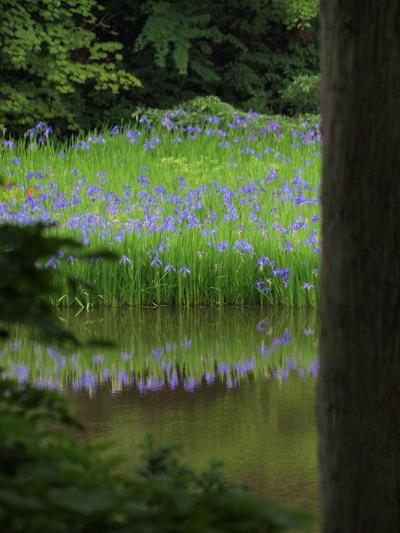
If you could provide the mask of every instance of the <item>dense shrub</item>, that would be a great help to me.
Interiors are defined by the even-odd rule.
[[[148,123],[156,127],[164,126],[168,128],[168,121],[171,121],[175,127],[179,129],[188,126],[195,126],[206,127],[214,122],[221,128],[229,128],[229,124],[234,124],[236,128],[240,122],[235,123],[235,121],[242,119],[246,125],[250,120],[253,124],[262,126],[270,120],[277,122],[283,127],[294,128],[298,126],[299,118],[306,120],[313,125],[321,119],[317,112],[307,111],[308,107],[304,104],[305,111],[295,118],[290,116],[261,114],[251,111],[245,112],[221,100],[215,96],[198,96],[168,110],[141,106],[137,106],[129,118],[139,124]]]
[[[289,112],[294,113],[320,113],[320,77],[317,73],[313,75],[299,75],[285,87],[281,94],[282,99],[282,103]]]
[[[157,126],[163,124],[163,120],[171,120],[176,127],[184,127],[189,125],[196,126],[203,126],[206,120],[212,117],[217,117],[222,125],[226,125],[236,116],[244,117],[246,113],[236,109],[233,106],[222,101],[217,96],[200,96],[187,101],[169,110],[140,106],[135,109],[131,116],[134,121],[141,123],[145,121]]]

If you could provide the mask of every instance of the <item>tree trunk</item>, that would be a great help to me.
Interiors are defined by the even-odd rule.
[[[320,374],[318,385],[318,418],[320,438],[322,529],[323,533],[395,533],[400,531],[400,0],[321,0],[321,44],[323,143],[322,227]]]

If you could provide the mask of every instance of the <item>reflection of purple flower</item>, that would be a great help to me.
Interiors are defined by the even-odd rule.
[[[172,352],[172,351],[174,347],[171,343],[167,341],[164,348],[166,353],[168,353]]]
[[[99,354],[95,355],[93,355],[92,360],[93,362],[97,364],[102,362],[103,356]]]
[[[156,347],[152,348],[152,353],[154,357],[158,360],[160,360],[160,359],[163,354],[163,349],[161,348]]]
[[[137,380],[136,385],[137,388],[140,393],[142,394],[146,392],[146,387],[145,383],[141,380]]]
[[[58,361],[60,357],[61,354],[56,350],[50,346],[48,347],[47,348],[47,352],[48,354],[53,360]]]
[[[161,366],[166,372],[170,371],[173,367],[173,362],[171,361],[167,362],[163,361],[161,361]]]
[[[260,344],[259,346],[258,344],[258,349],[262,356],[263,355],[264,357],[268,356],[274,351],[274,347],[263,345],[265,344]]]
[[[289,370],[286,368],[282,368],[278,373],[278,377],[283,381],[288,379],[289,375]]]
[[[121,370],[123,371],[120,371],[118,377],[122,385],[126,385],[129,383],[129,379],[127,374],[125,370]]]
[[[242,362],[239,362],[235,364],[235,368],[237,372],[242,373],[250,372],[251,371],[255,368],[256,364],[254,360],[247,359]]]
[[[177,373],[175,371],[168,379],[168,386],[170,389],[174,389],[177,388],[179,382]]]
[[[163,388],[163,387],[165,383],[163,379],[154,376],[150,378],[149,378],[146,383],[146,389],[150,391],[157,391]]]
[[[256,324],[256,331],[263,332],[266,328],[270,323],[271,322],[267,319],[264,319],[262,320]]]
[[[281,343],[291,343],[292,341],[292,339],[288,331],[289,330],[285,330],[285,331],[281,338]]]
[[[27,381],[29,374],[29,369],[27,365],[19,364],[13,364],[12,367],[13,375],[17,380],[20,383]]]
[[[305,370],[301,368],[296,368],[296,371],[298,375],[302,378],[304,378],[306,375]]]
[[[273,342],[275,345],[284,344],[288,344],[292,342],[292,339],[288,331],[286,329],[284,333],[281,337],[274,338]]]
[[[185,351],[189,349],[190,348],[192,344],[192,340],[189,338],[190,339],[185,339],[181,341],[181,346]]]
[[[191,392],[195,390],[199,385],[199,380],[193,377],[188,377],[184,379],[183,384],[184,390],[187,392]]]
[[[313,334],[314,332],[315,331],[309,328],[305,328],[304,331],[304,335],[308,336]]]
[[[88,388],[93,388],[96,384],[97,382],[92,373],[90,369],[88,369],[82,373],[80,380],[80,386],[85,389]]]
[[[8,345],[9,350],[12,351],[16,351],[20,350],[21,346],[21,342],[19,341],[15,342],[10,342]]]
[[[211,373],[207,372],[204,374],[204,378],[206,382],[208,385],[212,384],[215,380],[215,375]]]
[[[315,376],[317,376],[319,371],[319,362],[318,358],[316,359],[310,363],[309,368],[310,372]]]
[[[238,383],[237,378],[233,377],[233,378],[229,375],[226,376],[225,384],[226,388],[230,389],[235,387],[237,384]]]
[[[294,357],[292,356],[290,356],[287,360],[287,366],[288,370],[291,370],[295,368],[296,366],[296,362]]]
[[[231,369],[230,370],[230,366],[223,362],[218,365],[218,369],[220,373],[229,373]]]

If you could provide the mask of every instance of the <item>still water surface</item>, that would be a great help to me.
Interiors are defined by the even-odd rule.
[[[62,317],[83,337],[109,338],[115,341],[116,348],[84,349],[70,354],[51,346],[41,346],[19,332],[2,354],[2,365],[21,381],[28,380],[42,386],[60,389],[73,401],[78,417],[85,424],[87,439],[111,438],[116,448],[126,459],[126,464],[137,462],[140,452],[138,446],[146,434],[151,433],[157,443],[178,442],[182,444],[182,455],[194,466],[203,467],[212,459],[223,459],[223,470],[229,478],[246,484],[262,496],[303,509],[316,510],[318,502],[317,439],[314,408],[315,402],[315,380],[318,368],[316,356],[316,317],[312,311],[280,311],[257,308],[227,309],[158,309],[130,309],[83,313],[76,317],[71,314]]]

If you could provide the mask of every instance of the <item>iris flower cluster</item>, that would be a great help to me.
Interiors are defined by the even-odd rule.
[[[145,117],[141,118],[137,128],[115,125],[107,132],[89,135],[59,148],[55,142],[50,143],[51,127],[42,122],[27,131],[28,145],[8,139],[2,140],[3,170],[7,184],[0,193],[0,220],[26,225],[38,221],[56,223],[60,231],[71,233],[89,247],[106,246],[120,254],[119,262],[104,275],[98,275],[100,280],[110,279],[106,287],[114,286],[115,294],[106,294],[106,288],[98,288],[105,301],[134,302],[136,293],[144,295],[141,303],[254,303],[263,299],[273,303],[315,303],[318,284],[319,224],[319,185],[318,168],[321,134],[318,124],[301,123],[291,130],[249,111],[246,117],[234,115],[227,124],[219,117],[204,117],[203,124],[179,126],[178,119],[186,113],[182,109],[166,112],[160,124],[153,124]],[[77,261],[69,261],[68,257],[53,257],[46,261],[45,268],[78,268]]]

